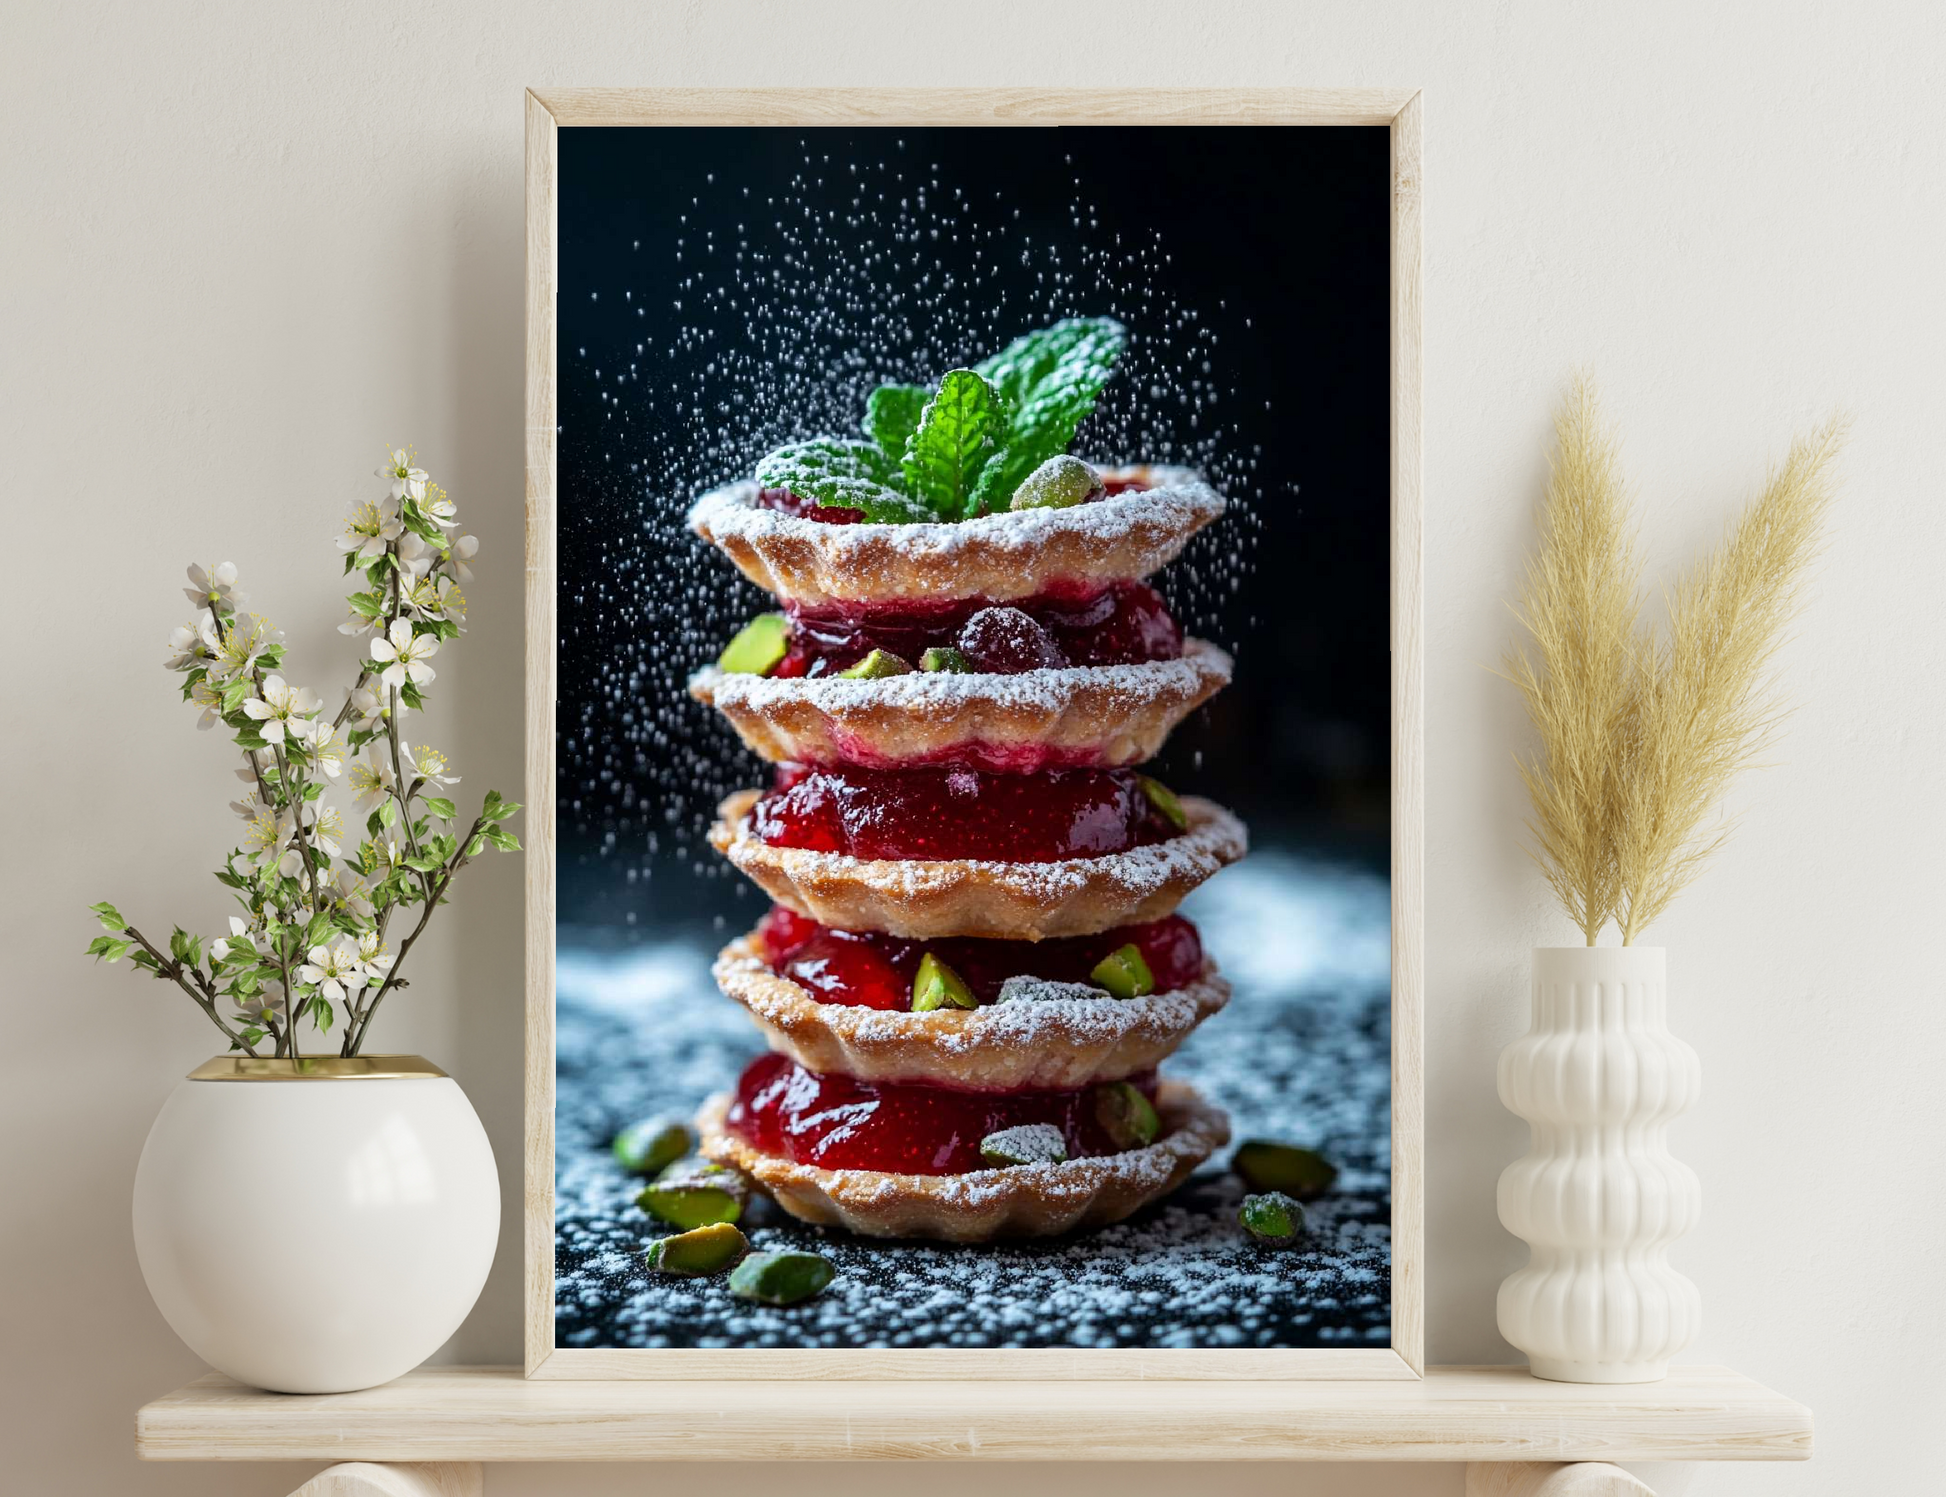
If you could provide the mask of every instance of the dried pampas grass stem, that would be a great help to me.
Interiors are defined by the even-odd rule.
[[[1532,643],[1509,654],[1505,672],[1520,689],[1538,737],[1538,750],[1519,765],[1533,804],[1533,851],[1559,901],[1591,946],[1611,918],[1630,944],[1695,876],[1728,834],[1718,815],[1728,785],[1771,744],[1783,712],[1769,675],[1775,654],[1800,603],[1805,572],[1821,543],[1844,426],[1835,420],[1797,443],[1715,550],[1681,576],[1668,599],[1668,628],[1662,636],[1640,625],[1634,532],[1613,436],[1604,426],[1586,380],[1577,382],[1557,421],[1557,447],[1540,513],[1540,541],[1515,610]]]
[[[1540,740],[1540,752],[1518,766],[1533,805],[1534,854],[1557,897],[1591,944],[1618,907],[1622,888],[1611,839],[1620,797],[1617,747],[1630,715],[1640,572],[1615,440],[1602,426],[1591,388],[1579,380],[1556,422],[1557,442],[1540,514],[1541,543],[1530,563],[1516,614],[1532,638],[1532,649],[1515,649],[1506,662],[1506,673],[1520,689]]]

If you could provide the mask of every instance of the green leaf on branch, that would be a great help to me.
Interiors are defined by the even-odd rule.
[[[247,677],[239,676],[224,685],[222,696],[222,711],[226,714],[237,712],[250,694],[251,683]]]
[[[520,803],[506,802],[496,790],[489,790],[486,796],[481,815],[486,821],[496,823],[506,820],[519,812],[522,808]]]
[[[438,870],[443,865],[443,859],[428,850],[407,856],[403,861],[405,866],[421,872],[430,873]]]
[[[468,843],[464,854],[466,858],[471,859],[479,856],[486,844],[486,837],[482,834],[473,837]]]
[[[385,824],[381,810],[375,810],[368,815],[366,823],[368,836],[372,838],[378,838]]]
[[[759,487],[784,489],[822,505],[862,510],[869,522],[907,523],[937,518],[925,505],[903,492],[899,464],[873,443],[849,439],[821,438],[786,446],[765,456],[755,467]]]
[[[863,431],[892,463],[902,463],[908,440],[916,429],[930,393],[926,386],[907,384],[885,384],[876,388],[868,398]]]
[[[414,710],[424,710],[424,697],[418,686],[409,679],[399,688],[399,694],[402,701],[406,706]]]
[[[137,950],[130,958],[132,965],[160,975],[160,968],[157,959],[146,950]]]
[[[925,407],[902,460],[907,488],[941,518],[952,520],[974,515],[974,485],[981,469],[997,451],[1008,429],[1005,403],[995,387],[973,369],[950,370]]]
[[[181,927],[175,927],[170,937],[169,946],[171,955],[177,962],[188,961],[189,945],[189,936]]]
[[[105,901],[87,907],[95,914],[104,930],[118,933],[126,929],[127,923],[113,904]]]
[[[91,941],[86,954],[111,962],[116,962],[129,950],[133,942],[112,936],[104,935],[95,938]]]
[[[396,800],[388,796],[385,800],[381,801],[376,812],[382,827],[391,827],[397,823],[399,814]]]
[[[241,748],[250,751],[263,749],[269,746],[255,727],[240,728],[233,741]]]
[[[503,828],[497,826],[487,828],[482,835],[496,847],[503,851],[520,851],[520,844],[516,836]]]
[[[347,596],[347,601],[354,612],[365,618],[374,619],[380,617],[383,612],[383,602],[376,592],[362,592]]]
[[[330,1002],[320,995],[311,1000],[311,1013],[319,1033],[329,1034],[335,1015],[333,1007]]]

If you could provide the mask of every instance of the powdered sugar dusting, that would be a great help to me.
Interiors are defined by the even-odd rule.
[[[1008,675],[921,670],[879,678],[776,678],[723,672],[710,665],[691,676],[691,690],[705,685],[717,706],[765,712],[798,701],[832,714],[879,708],[919,713],[969,703],[991,703],[1001,708],[1059,712],[1084,688],[1123,695],[1131,705],[1145,703],[1162,693],[1192,694],[1212,674],[1228,680],[1233,662],[1225,652],[1202,640],[1187,640],[1181,658],[1116,665],[1039,669]]]
[[[1001,985],[996,1002],[1000,1004],[1025,1002],[1030,1003],[1073,1002],[1090,1003],[1114,999],[1106,990],[1081,983],[1060,981],[1029,975],[1017,975],[1005,979]]]

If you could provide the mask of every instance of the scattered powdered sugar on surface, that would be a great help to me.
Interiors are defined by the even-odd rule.
[[[790,1309],[755,1306],[728,1296],[725,1277],[679,1281],[647,1272],[639,1254],[663,1229],[632,1204],[640,1185],[615,1166],[606,1145],[621,1126],[659,1112],[692,1113],[708,1094],[728,1088],[761,1044],[746,1015],[716,994],[709,970],[717,941],[664,939],[620,956],[595,956],[564,926],[557,971],[557,1340],[564,1347],[1144,1347],[1385,1346],[1389,1341],[1389,887],[1381,876],[1267,850],[1197,891],[1184,906],[1237,991],[1222,1021],[1202,1026],[1163,1068],[1230,1113],[1234,1133],[1319,1145],[1343,1170],[1333,1194],[1306,1207],[1312,1229],[1305,1248],[1274,1252],[1250,1245],[1235,1221],[1243,1191],[1220,1152],[1181,1189],[1119,1225],[1053,1240],[980,1246],[870,1240],[800,1224],[761,1202],[743,1223],[757,1249],[804,1248],[823,1253],[839,1270],[834,1284],[816,1299]],[[996,1006],[978,1016],[1025,1018],[1054,1007],[1109,1017],[1182,994],[1147,999]],[[996,1172],[981,1172],[956,1189],[991,1192]]]
[[[1035,669],[1012,675],[920,670],[879,678],[775,678],[723,672],[713,665],[697,670],[690,679],[691,690],[706,684],[717,706],[763,712],[793,702],[804,702],[827,712],[842,713],[884,707],[920,711],[975,701],[1052,712],[1063,710],[1080,689],[1106,690],[1124,697],[1131,703],[1146,703],[1162,693],[1191,695],[1211,673],[1229,677],[1231,657],[1207,642],[1189,640],[1181,658],[1119,665]]]
[[[1017,975],[1003,980],[996,1000],[998,1004],[1021,1003],[1092,1003],[1104,1000],[1114,1001],[1113,996],[1103,989],[1086,984],[1062,981],[1027,975]]]

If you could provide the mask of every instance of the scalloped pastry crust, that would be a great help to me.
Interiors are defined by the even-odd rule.
[[[1029,940],[1092,934],[1121,925],[1152,921],[1170,914],[1189,892],[1247,851],[1247,833],[1233,815],[1205,799],[1182,797],[1189,829],[1171,840],[1114,854],[1039,863],[1011,863],[981,860],[868,860],[841,854],[766,845],[749,830],[748,815],[762,792],[748,789],[724,800],[709,835],[712,846],[779,903],[822,924],[852,930],[879,930],[914,939],[960,936]]]
[[[1124,766],[1152,758],[1177,723],[1230,681],[1232,661],[1226,653],[1205,641],[1190,639],[1181,658],[1124,665],[1034,670],[1013,675],[916,672],[876,679],[814,678],[776,679],[704,668],[689,679],[690,696],[724,713],[748,748],[769,761],[885,767],[923,762],[956,762],[1005,771],[1079,765]]]
[[[724,552],[754,584],[780,597],[807,604],[984,597],[999,602],[1034,596],[1058,580],[1094,584],[1146,577],[1171,561],[1198,530],[1223,514],[1227,502],[1191,470],[1156,466],[1104,470],[1107,478],[1147,481],[1155,486],[1068,508],[1005,511],[962,522],[829,524],[756,507],[757,485],[747,480],[706,494],[693,505],[687,521],[695,533]]]
[[[1199,980],[1180,990],[1131,999],[1027,1001],[918,1013],[821,1003],[797,983],[773,971],[763,957],[754,932],[725,946],[712,971],[721,991],[748,1011],[772,1050],[785,1054],[810,1071],[877,1081],[920,1081],[980,1090],[1067,1090],[1152,1070],[1230,999],[1230,986],[1208,962]]]
[[[741,1170],[793,1217],[871,1237],[936,1239],[962,1243],[1045,1236],[1108,1225],[1173,1191],[1230,1136],[1227,1116],[1181,1082],[1162,1081],[1156,1103],[1166,1131],[1153,1146],[1116,1155],[942,1176],[912,1175],[853,1169],[827,1170],[760,1153],[722,1128],[730,1097],[722,1093],[707,1101],[696,1119],[706,1157]]]

